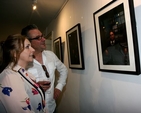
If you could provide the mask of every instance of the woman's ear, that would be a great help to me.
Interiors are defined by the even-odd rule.
[[[14,52],[14,56],[16,59],[16,55],[17,57],[15,50]]]
[[[17,57],[16,52],[17,51],[13,50],[11,52],[11,57],[12,55],[15,59]]]

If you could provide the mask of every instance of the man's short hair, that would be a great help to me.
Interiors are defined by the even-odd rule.
[[[29,31],[30,30],[34,29],[38,29],[38,27],[34,24],[30,24],[32,25],[28,25],[22,29],[21,34],[22,35],[27,36]]]

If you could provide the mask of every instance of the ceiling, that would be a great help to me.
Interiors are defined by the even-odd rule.
[[[36,24],[42,32],[43,32],[48,25],[59,13],[63,7],[67,2],[69,0],[37,0],[37,8],[34,12],[32,9],[33,0],[0,0],[0,36],[0,41],[1,41],[7,37],[7,36],[11,34],[20,33],[22,28],[29,24]]]

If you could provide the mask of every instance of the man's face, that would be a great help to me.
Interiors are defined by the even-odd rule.
[[[40,51],[40,52],[46,49],[45,39],[42,34],[38,29],[34,29],[32,30],[31,30],[28,32],[30,40],[31,39],[32,39],[31,42],[31,46],[35,49],[36,53],[38,51]]]
[[[114,40],[115,38],[115,36],[113,32],[110,32],[110,40]]]

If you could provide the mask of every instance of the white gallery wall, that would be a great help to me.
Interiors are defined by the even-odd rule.
[[[141,113],[141,75],[138,76],[125,74],[109,73],[99,71],[98,66],[97,52],[93,18],[93,13],[112,0],[69,0],[56,19],[52,21],[52,22],[47,28],[47,33],[53,31],[53,39],[57,38],[61,36],[63,44],[64,63],[68,69],[68,77],[66,86],[61,97],[58,101],[57,109],[58,113]],[[82,24],[81,25],[82,39],[84,58],[85,66],[85,70],[80,70],[70,69],[68,65],[68,57],[66,39],[66,31],[78,23]],[[141,43],[140,45],[141,39],[141,0],[134,0],[135,12],[137,31],[139,51],[141,57]]]

